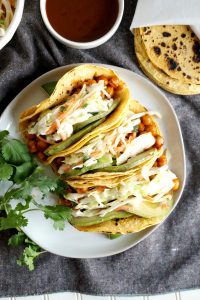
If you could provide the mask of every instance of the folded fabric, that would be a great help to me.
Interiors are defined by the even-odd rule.
[[[138,0],[136,9],[131,25],[130,29],[131,31],[135,28],[158,25],[170,25],[174,24],[179,25],[192,25],[192,29],[200,39],[200,1],[198,0],[165,0]]]

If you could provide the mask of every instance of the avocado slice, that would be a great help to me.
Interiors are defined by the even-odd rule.
[[[162,203],[161,202],[153,203],[146,201],[141,201],[140,205],[134,206],[136,207],[131,208],[129,212],[138,216],[146,218],[161,217],[163,217],[167,215],[170,211],[173,205],[173,201],[172,199],[168,201],[166,205],[165,205]]]
[[[112,240],[118,238],[122,236],[123,235],[119,233],[117,234],[113,234],[109,233],[108,235],[107,233],[107,237]]]
[[[49,82],[42,85],[42,87],[49,96],[52,94],[56,86],[57,82],[58,81],[52,81],[54,82]]]
[[[126,218],[132,216],[132,214],[124,211],[114,211],[107,214],[103,217],[98,216],[90,217],[72,217],[72,219],[70,219],[70,223],[73,225],[82,226],[89,226],[97,224],[114,219]]]
[[[68,177],[77,176],[87,173],[87,172],[95,170],[95,172],[101,172],[99,171],[106,172],[123,172],[135,167],[147,161],[154,155],[157,150],[155,149],[151,149],[139,154],[133,158],[129,159],[128,162],[122,165],[118,166],[112,166],[112,159],[108,160],[109,159],[105,160],[106,156],[105,154],[101,159],[99,159],[97,163],[88,167],[84,167],[79,169],[75,169],[68,171],[64,173],[64,177]]]
[[[98,162],[90,166],[81,168],[79,169],[73,169],[64,173],[63,176],[67,178],[67,177],[78,176],[84,174],[88,172],[96,169],[103,168],[112,164],[112,155],[110,154],[104,154],[99,160],[98,158]]]
[[[102,168],[97,169],[96,171],[99,172],[122,172],[126,171],[143,163],[149,160],[154,155],[157,150],[154,148],[153,148],[139,154],[132,158],[128,159],[128,161],[124,164],[116,166],[110,166]]]
[[[91,117],[85,121],[84,121],[80,123],[75,124],[73,127],[73,132],[75,133],[77,132],[86,126],[100,119],[105,117],[111,113],[118,105],[119,104],[119,100],[115,100],[111,106],[107,111],[103,112],[101,112]]]
[[[78,132],[69,137],[68,139],[64,141],[57,144],[55,144],[47,148],[44,152],[47,156],[53,155],[63,150],[64,150],[78,141],[85,135],[95,128],[100,124],[104,122],[105,120],[105,118],[103,118],[87,126]]]

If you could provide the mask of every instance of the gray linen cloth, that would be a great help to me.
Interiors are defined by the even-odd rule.
[[[0,233],[0,296],[30,295],[66,291],[73,291],[96,295],[115,294],[144,294],[161,293],[183,289],[200,287],[200,213],[199,164],[200,126],[199,122],[200,96],[183,97],[164,92],[175,109],[181,125],[186,148],[187,164],[187,181],[181,201],[166,222],[148,238],[131,249],[123,253],[111,257],[96,259],[72,259],[60,257],[49,253],[44,254],[37,262],[35,271],[30,272],[23,268],[16,265],[16,261],[22,249],[14,249],[7,246],[7,240],[11,233],[7,232]],[[41,19],[39,7],[39,0],[26,0],[25,8],[22,21],[13,39],[0,53],[0,106],[1,112],[9,103],[23,88],[40,75],[56,67],[73,63],[89,62],[94,63],[106,63],[129,69],[143,76],[137,64],[133,46],[133,36],[129,30],[135,7],[137,1],[125,0],[125,11],[122,22],[116,34],[106,43],[98,48],[84,51],[67,48],[52,38],[46,29]]]

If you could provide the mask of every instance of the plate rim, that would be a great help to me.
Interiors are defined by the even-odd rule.
[[[0,121],[4,114],[5,114],[14,106],[18,98],[22,96],[30,86],[35,84],[39,81],[44,77],[60,71],[68,69],[69,70],[77,66],[85,64],[90,64],[110,68],[117,72],[118,70],[123,72],[123,71],[132,73],[138,78],[143,81],[160,94],[165,102],[170,108],[172,114],[176,122],[181,144],[181,149],[183,161],[183,175],[182,186],[179,192],[179,196],[177,198],[176,203],[173,204],[173,207],[169,213],[162,221],[162,222],[156,225],[152,226],[149,232],[145,233],[145,235],[138,240],[127,246],[123,247],[123,250],[119,249],[120,250],[113,251],[109,254],[95,255],[89,256],[85,255],[81,256],[74,255],[74,256],[70,255],[66,255],[58,253],[55,251],[49,250],[48,247],[43,247],[41,248],[53,254],[58,255],[63,257],[84,259],[97,258],[107,257],[115,255],[123,252],[135,246],[142,241],[147,238],[157,229],[165,222],[172,213],[178,204],[182,196],[185,187],[186,177],[186,158],[184,142],[183,138],[180,124],[177,116],[175,110],[162,90],[159,88],[152,82],[147,78],[129,69],[113,65],[98,63],[77,63],[73,64],[70,64],[58,67],[48,71],[36,78],[32,81],[17,94],[3,111],[0,115]],[[25,228],[21,229],[27,234]],[[30,237],[33,241],[32,237]]]

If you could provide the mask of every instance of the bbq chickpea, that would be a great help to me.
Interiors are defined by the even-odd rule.
[[[108,80],[105,76],[101,75],[97,77],[96,78],[97,82],[100,82],[98,81],[103,80],[104,81],[104,85],[107,86],[108,84]]]
[[[37,152],[37,150],[36,141],[34,140],[30,140],[28,143],[28,147],[30,152],[33,153]]]
[[[174,191],[178,189],[180,184],[179,180],[180,179],[176,178],[172,181],[174,182],[174,186],[173,189]]]
[[[48,148],[48,144],[45,142],[41,140],[38,140],[37,143],[37,148],[39,151],[43,151],[47,149]]]
[[[46,159],[46,157],[44,153],[39,151],[38,153],[37,151],[37,155],[40,160],[45,161]]]
[[[90,86],[91,85],[97,83],[96,80],[92,79],[89,80],[85,83]]]
[[[157,134],[157,130],[155,125],[153,124],[151,125],[149,125],[145,126],[146,131],[151,132],[153,136],[156,136]]]
[[[143,132],[145,129],[145,127],[143,123],[139,123],[138,128],[139,133]]]
[[[37,137],[36,136],[35,134],[29,134],[27,131],[26,135],[27,139],[32,140],[33,140]]]
[[[145,115],[142,117],[141,118],[142,123],[146,126],[147,125],[152,125],[152,120],[151,116],[147,115]]]
[[[155,146],[158,150],[159,149],[163,146],[164,142],[163,138],[159,135],[157,135],[156,138]]]
[[[161,156],[157,159],[158,167],[161,167],[167,164],[167,160],[166,155],[162,154],[164,155]]]
[[[113,76],[109,81],[109,83],[113,88],[117,88],[119,85],[119,78],[118,80],[117,76]]]
[[[114,93],[114,88],[110,86],[108,86],[106,90],[107,93],[112,97]]]

